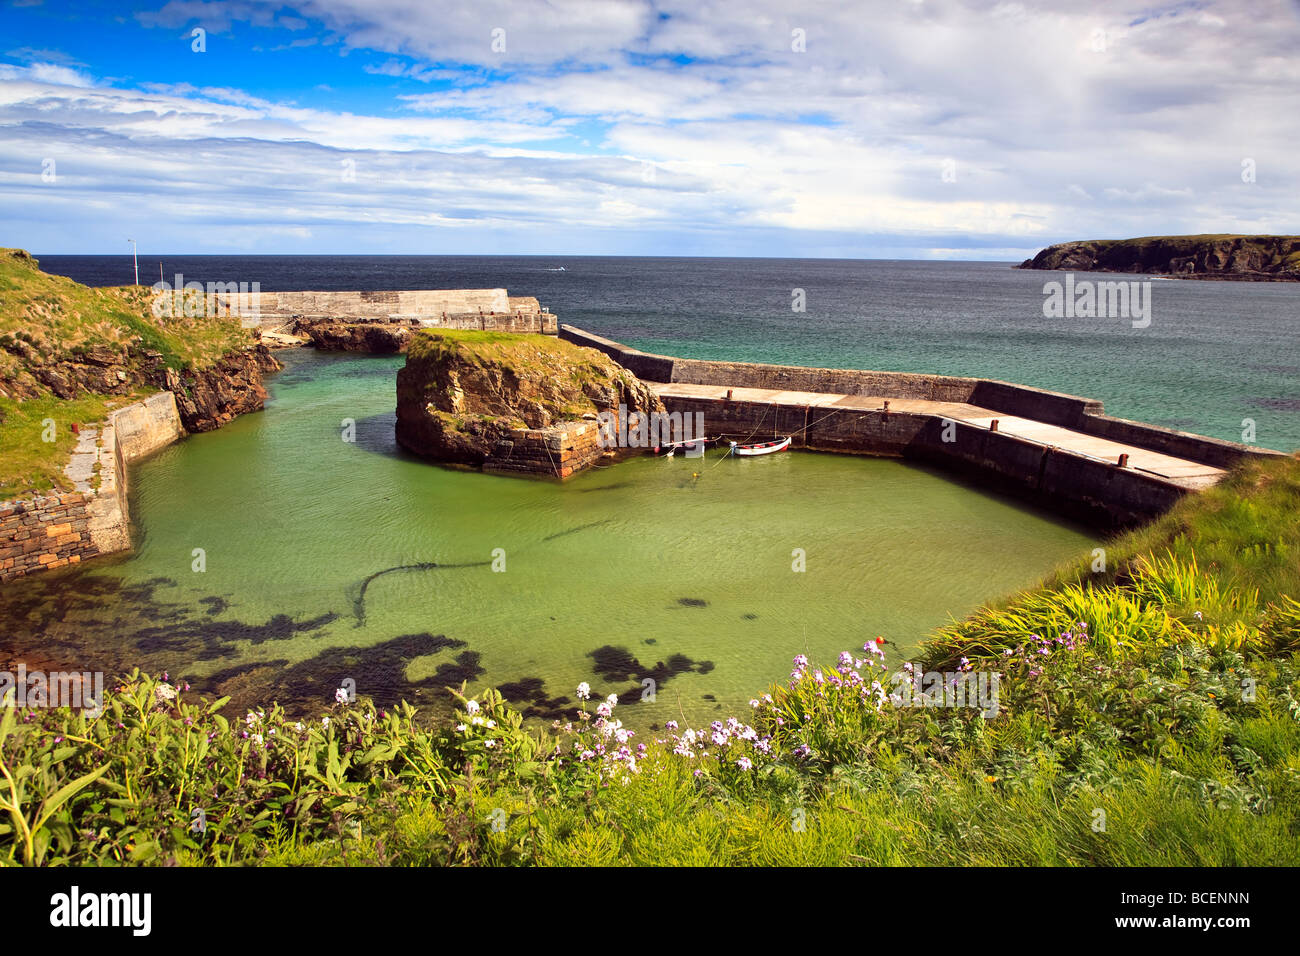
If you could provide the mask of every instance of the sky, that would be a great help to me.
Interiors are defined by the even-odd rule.
[[[0,244],[50,254],[117,254],[135,237],[142,253],[663,255],[1020,260],[1057,241],[1181,233],[1298,233],[1300,220],[1300,1],[1013,3],[978,0],[780,0],[311,0],[294,4],[240,0],[179,0],[150,4],[5,0],[0,9]]]

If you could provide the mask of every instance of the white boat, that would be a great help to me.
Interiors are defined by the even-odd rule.
[[[740,445],[735,442],[730,442],[731,452],[739,456],[754,456],[770,454],[786,450],[791,444],[791,437],[784,438],[760,444]]]
[[[668,443],[654,448],[655,455],[665,454],[669,458],[673,457],[676,451],[681,450],[685,452],[688,457],[698,457],[702,455],[707,444],[714,440],[705,437],[690,439]]]

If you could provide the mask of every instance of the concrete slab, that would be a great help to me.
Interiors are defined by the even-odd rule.
[[[774,404],[784,406],[879,411],[887,400],[891,412],[937,416],[988,429],[995,418],[1001,433],[1113,464],[1117,467],[1121,455],[1129,455],[1128,467],[1148,472],[1189,488],[1203,488],[1214,484],[1226,473],[1225,469],[1090,435],[1048,423],[1004,414],[971,404],[869,396],[727,387],[681,383],[647,383],[662,397],[674,397],[725,400],[729,390],[734,401]]]

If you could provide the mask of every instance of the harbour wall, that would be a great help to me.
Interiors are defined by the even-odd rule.
[[[558,326],[555,315],[542,307],[535,297],[509,295],[505,288],[492,289],[256,292],[237,295],[224,293],[218,295],[224,305],[245,315],[254,316],[263,330],[274,330],[289,327],[298,332],[306,332],[311,326],[368,323],[415,327],[556,334]]]
[[[1189,488],[1173,480],[984,427],[927,414],[855,408],[834,409],[779,402],[762,402],[664,395],[669,412],[703,413],[709,433],[739,440],[763,440],[790,434],[793,446],[832,452],[894,456],[932,464],[1094,525],[1120,528],[1147,521],[1170,508]],[[812,368],[684,359],[641,352],[565,324],[559,337],[601,351],[646,381],[964,403],[1065,428],[1225,469],[1246,456],[1273,456],[1279,453],[1106,416],[1100,401],[993,380],[896,372]]]
[[[110,413],[93,448],[93,473],[99,478],[96,488],[86,484],[71,493],[0,503],[0,583],[35,572],[65,567],[99,555],[125,551],[131,547],[127,493],[127,465],[154,452],[185,435],[173,393],[165,391]]]

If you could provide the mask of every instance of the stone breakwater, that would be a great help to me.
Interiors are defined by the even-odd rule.
[[[971,378],[876,371],[811,368],[684,359],[641,352],[565,324],[559,332],[562,339],[599,350],[654,387],[669,412],[703,413],[708,433],[736,440],[763,440],[790,435],[794,446],[823,451],[904,457],[932,464],[1095,525],[1117,528],[1141,523],[1167,510],[1180,496],[1218,481],[1225,469],[1246,456],[1275,456],[1276,452],[1106,416],[1100,401],[1003,382]]]
[[[289,336],[324,350],[390,354],[406,352],[414,333],[423,328],[556,335],[558,328],[557,318],[534,297],[509,295],[505,288],[488,289],[315,292],[260,292],[248,294],[239,306],[271,337]]]
[[[0,582],[44,570],[51,570],[75,564],[92,557],[128,550],[131,546],[127,500],[127,464],[154,452],[185,435],[174,394],[164,392],[112,412],[101,429],[87,426],[66,470],[76,489],[68,493],[0,504]]]

